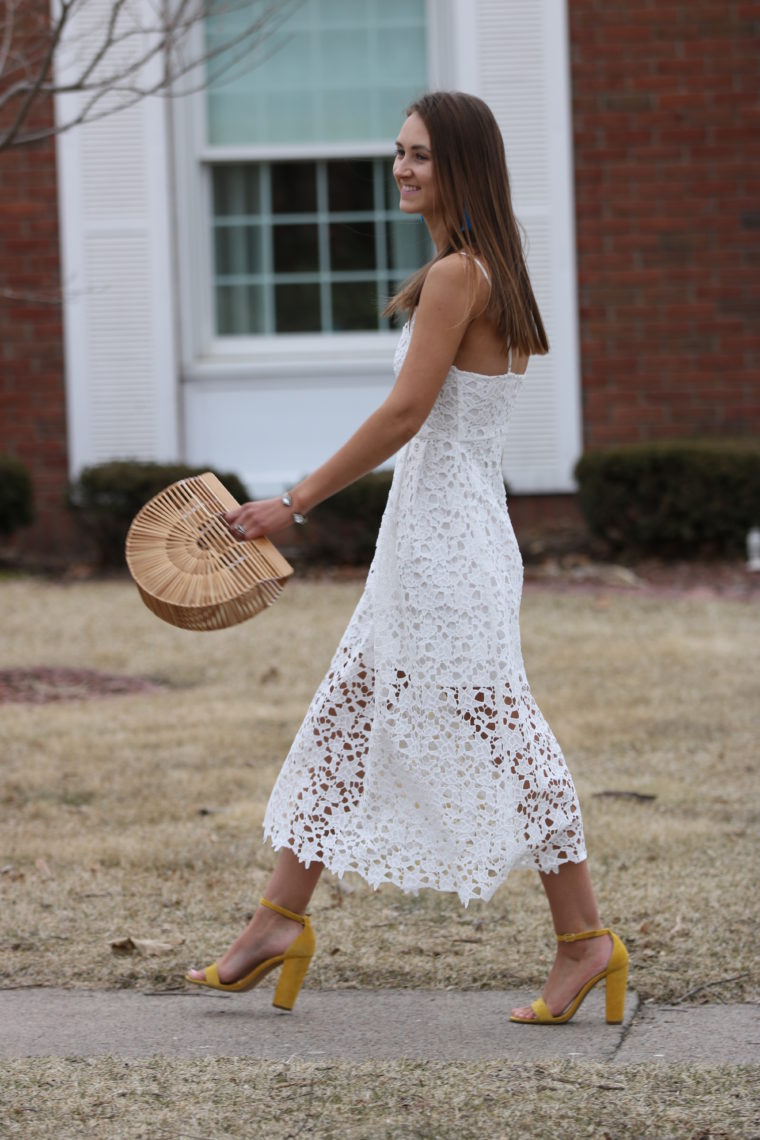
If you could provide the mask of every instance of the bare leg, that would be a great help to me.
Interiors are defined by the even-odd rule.
[[[244,976],[262,961],[283,953],[303,929],[301,925],[266,908],[259,906],[245,929],[219,961],[218,966],[220,982],[230,983]],[[323,869],[322,863],[312,862],[307,869],[290,849],[282,848],[278,855],[275,867],[264,891],[264,898],[298,914],[304,913]],[[202,980],[205,976],[205,970],[191,968],[189,974]]]
[[[573,933],[600,928],[600,921],[587,863],[564,863],[558,872],[540,875],[549,904],[556,934]],[[612,941],[608,936],[571,943],[558,943],[555,960],[542,993],[543,998],[553,1015],[561,1013],[587,981],[606,967],[612,950]],[[512,1011],[519,1017],[529,1018],[535,1015],[529,1006]]]

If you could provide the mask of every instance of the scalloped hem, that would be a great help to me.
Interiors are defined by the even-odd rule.
[[[544,874],[558,873],[561,867],[569,863],[578,864],[588,859],[585,843],[561,859],[543,852],[524,852],[508,864],[489,872],[487,882],[459,880],[444,869],[428,873],[417,870],[398,868],[378,874],[376,863],[354,857],[340,856],[336,851],[327,851],[320,855],[312,849],[314,845],[302,843],[300,847],[291,839],[281,840],[265,825],[264,837],[276,853],[287,848],[308,868],[312,862],[321,862],[326,869],[340,879],[347,873],[357,874],[374,890],[386,885],[395,886],[406,894],[415,895],[425,888],[442,893],[456,893],[465,908],[473,900],[488,902],[514,871],[528,869]]]

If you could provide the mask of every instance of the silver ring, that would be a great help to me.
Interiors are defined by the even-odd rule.
[[[244,527],[240,524],[235,524],[234,529],[240,536],[245,537],[246,533]]]

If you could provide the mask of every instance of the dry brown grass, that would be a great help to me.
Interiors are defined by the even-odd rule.
[[[273,862],[261,840],[260,821],[274,776],[360,592],[361,583],[293,582],[277,606],[250,623],[224,632],[193,634],[172,629],[149,614],[126,581],[65,585],[9,578],[0,582],[5,666],[65,665],[147,676],[164,682],[164,691],[94,701],[0,707],[3,759],[0,781],[0,985],[169,986],[178,983],[186,964],[213,960],[241,926]],[[597,594],[527,593],[523,619],[525,656],[535,695],[564,746],[581,794],[593,870],[605,922],[618,927],[633,952],[631,983],[645,999],[672,1000],[705,983],[745,975],[694,995],[693,1000],[756,998],[757,693],[760,676],[760,613],[752,604],[714,599],[662,599],[600,590]],[[463,910],[455,899],[430,893],[408,898],[391,887],[375,894],[360,882],[323,877],[312,907],[321,945],[307,985],[525,987],[526,995],[541,984],[552,952],[550,924],[536,876],[519,872],[486,904]],[[176,951],[162,959],[121,958],[111,953],[110,940],[127,934],[177,943]],[[652,802],[594,796],[608,790],[653,794]]]
[[[760,1087],[757,1068],[640,1065],[624,1068],[594,1063],[553,1062],[534,1065],[490,1061],[455,1065],[404,1061],[360,1064],[264,1063],[255,1059],[206,1059],[203,1063],[156,1058],[134,1061],[108,1059],[37,1059],[4,1063],[0,1099],[3,1135],[46,1140],[79,1140],[84,1137],[204,1140],[226,1136],[288,1140],[307,1137],[353,1140],[539,1140],[563,1136],[614,1137],[618,1140],[733,1140],[757,1136],[755,1109]]]

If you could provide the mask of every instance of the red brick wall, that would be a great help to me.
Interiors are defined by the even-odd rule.
[[[53,139],[0,152],[0,453],[15,455],[31,469],[35,485],[37,522],[14,535],[13,548],[48,559],[65,554],[73,542],[72,526],[64,505],[67,470],[66,426],[55,146]],[[29,0],[17,9],[17,18],[23,19],[22,35],[15,46],[27,49],[34,44],[39,20],[49,20],[49,0]],[[30,124],[45,125],[52,121],[52,107],[49,100],[38,105]]]
[[[723,0],[569,0],[584,427],[584,446],[677,436],[746,434],[760,432],[760,303],[758,243],[760,228],[757,79],[759,4]]]

